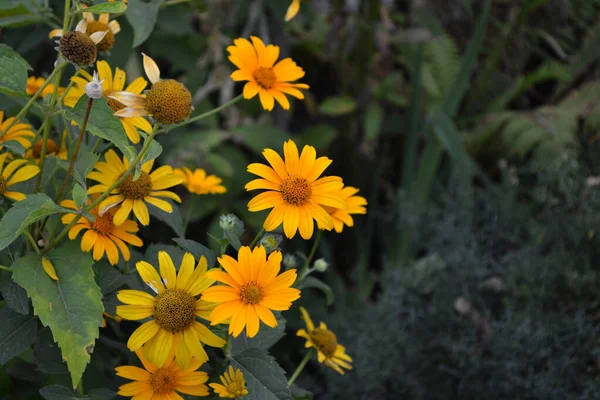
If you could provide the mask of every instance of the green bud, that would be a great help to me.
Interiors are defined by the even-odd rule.
[[[319,272],[323,273],[324,272],[328,269],[329,265],[323,258],[318,258],[314,263],[314,269]]]
[[[298,263],[298,261],[297,257],[292,254],[289,254],[289,253],[285,255],[283,259],[283,263],[287,270],[288,269],[292,269],[297,267]]]
[[[266,250],[268,254],[274,251],[279,249],[279,244],[282,242],[283,238],[281,235],[268,233],[261,238],[260,243]]]

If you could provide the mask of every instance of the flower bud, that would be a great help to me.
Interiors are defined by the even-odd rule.
[[[89,98],[94,99],[99,99],[103,97],[103,93],[102,82],[105,80],[99,81],[97,71],[94,71],[93,80],[86,84],[84,88],[86,94]]]
[[[282,242],[283,238],[281,235],[268,233],[261,238],[260,243],[266,250],[268,254],[274,251],[279,249],[279,244]]]
[[[286,254],[283,259],[283,263],[287,270],[288,269],[292,269],[297,267],[298,263],[297,257],[292,254]]]
[[[314,269],[319,272],[323,273],[324,272],[328,269],[329,265],[330,264],[323,259],[324,258],[318,258],[314,263]]]

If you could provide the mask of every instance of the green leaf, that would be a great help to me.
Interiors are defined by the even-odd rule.
[[[186,252],[176,246],[172,245],[166,245],[158,243],[152,243],[146,250],[143,260],[148,262],[158,270],[159,263],[158,260],[158,255],[159,251],[164,251],[168,253],[172,260],[177,270],[179,269],[182,260],[185,253]]]
[[[5,56],[18,61],[28,70],[33,71],[33,69],[29,63],[18,53],[9,46],[5,44],[0,44],[0,57]]]
[[[317,151],[323,150],[327,148],[331,143],[338,136],[338,132],[335,128],[330,125],[324,124],[319,124],[321,125],[312,126],[306,129],[302,132],[301,137],[303,142],[316,148]]]
[[[86,181],[85,177],[90,173],[99,159],[99,155],[92,152],[90,148],[84,143],[81,143],[79,153],[73,169],[72,174],[76,181],[80,183],[85,189],[86,185]]]
[[[57,205],[45,194],[39,193],[40,194],[28,195],[26,199],[15,203],[6,213],[0,221],[0,250],[4,249],[11,243],[31,224],[47,216],[57,213],[66,213],[67,210]]]
[[[17,95],[26,96],[25,89],[26,91],[27,71],[26,67],[17,59],[6,55],[0,55],[0,93],[6,93],[10,95]]]
[[[232,366],[241,370],[246,381],[249,394],[244,398],[248,400],[291,400],[292,398],[283,369],[277,363],[273,357],[264,350],[252,348],[230,358]]]
[[[469,167],[470,159],[463,142],[462,137],[459,133],[454,123],[451,118],[440,110],[432,112],[429,116],[427,122],[431,128],[432,127],[435,135],[449,154],[454,160],[458,164],[458,168],[464,169]]]
[[[29,314],[29,302],[26,291],[18,285],[11,279],[7,277],[5,280],[0,281],[0,291],[4,300],[5,300],[8,306],[14,311],[21,314],[25,315]]]
[[[134,147],[130,145],[123,127],[119,119],[113,115],[114,111],[108,106],[105,98],[101,98],[93,102],[91,111],[86,128],[89,132],[116,145],[126,157],[130,160],[135,157],[135,151]],[[73,109],[65,108],[65,117],[75,121],[81,127],[86,113],[88,98],[83,95]]]
[[[42,397],[46,400],[79,400],[79,398],[69,389],[65,387],[58,385],[50,385],[44,387],[39,391]]]
[[[49,328],[44,328],[39,331],[37,340],[34,349],[33,358],[38,370],[46,374],[56,375],[59,374],[68,374],[68,369],[66,364],[62,359],[62,355],[60,349],[53,339],[52,334]]]
[[[377,103],[373,103],[367,108],[365,116],[364,123],[365,140],[370,142],[376,139],[379,134],[381,126],[383,119],[383,111],[381,106]]]
[[[86,191],[82,188],[80,184],[76,183],[74,184],[72,196],[73,194],[73,200],[78,209],[82,209],[87,203],[87,196]]]
[[[105,13],[112,14],[117,14],[124,13],[127,9],[127,5],[122,2],[105,2],[80,10],[80,12],[86,12],[96,14],[101,14]]]
[[[241,140],[251,149],[258,154],[262,154],[262,151],[266,148],[274,149],[275,151],[282,152],[284,142],[292,138],[287,132],[271,126],[252,125],[236,128],[234,131],[234,135]]]
[[[214,267],[216,263],[216,257],[213,251],[201,244],[197,242],[187,239],[173,238],[172,240],[181,246],[185,251],[190,252],[198,261],[203,255],[207,260],[208,268]]]
[[[321,290],[326,296],[327,304],[332,305],[335,299],[332,289],[326,284],[319,279],[309,276],[308,276],[303,279],[298,286],[299,289],[304,288],[315,288]]]
[[[140,0],[129,0],[127,10],[125,13],[126,18],[133,28],[134,32],[134,38],[132,47],[137,47],[146,41],[152,32],[156,23],[161,0],[151,0],[150,4]]]
[[[148,148],[148,150],[144,156],[136,166],[136,167],[133,179],[134,181],[138,179],[141,174],[141,168],[143,164],[151,160],[155,159],[161,154],[163,149],[161,145],[157,141],[153,139]],[[143,133],[140,134],[144,137],[144,146],[149,137]]]
[[[235,355],[251,348],[258,348],[267,351],[285,335],[286,321],[280,314],[277,317],[278,325],[274,328],[263,325],[256,336],[252,338],[247,338],[245,330],[237,338],[233,338],[232,343],[232,354]]]
[[[11,141],[4,142],[3,141],[2,146],[8,149],[17,154],[21,157],[23,157],[25,153],[25,148],[18,141],[14,140],[9,140]]]
[[[117,269],[113,267],[105,260],[101,260],[100,262],[96,262],[93,267],[97,283],[100,288],[103,295],[106,295],[116,290],[125,284],[125,279],[123,274]]]
[[[351,113],[355,110],[357,105],[355,99],[351,97],[347,96],[335,96],[326,98],[319,106],[319,111],[324,114],[332,116],[339,116]]]
[[[49,278],[41,267],[41,256],[29,255],[19,259],[13,263],[13,279],[25,289],[32,300],[35,314],[39,316],[43,326],[49,326],[67,364],[71,375],[73,387],[77,386],[90,359],[90,355],[93,351],[95,341],[99,335],[99,328],[102,324],[103,306],[101,300],[102,294],[94,279],[91,254],[81,252],[77,242],[69,242],[61,247],[53,250],[46,255],[55,267],[59,281],[55,281]]]
[[[33,11],[24,4],[21,3],[12,8],[8,8],[3,6],[4,4],[0,5],[0,26],[9,27],[13,27],[30,25],[36,23],[43,21],[43,17],[34,13]]]
[[[0,311],[0,321],[3,321],[0,325],[0,365],[4,365],[12,358],[26,351],[33,343],[37,335],[37,319],[33,316],[25,316],[17,313],[8,307],[3,307]]]
[[[293,400],[312,400],[313,398],[313,393],[298,386],[294,384],[290,387],[290,389],[292,394]]]
[[[93,389],[86,395],[82,397],[82,400],[110,400],[114,399],[117,395],[118,394],[108,389],[104,389],[100,388],[101,389]]]
[[[158,219],[166,224],[174,231],[176,235],[182,238],[185,236],[184,224],[179,205],[175,204],[171,199],[165,199],[165,201],[169,202],[174,210],[170,213],[166,212],[153,205],[149,204],[148,208],[150,215]]]

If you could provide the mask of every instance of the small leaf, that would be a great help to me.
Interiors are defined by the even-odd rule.
[[[235,355],[251,348],[258,348],[267,351],[285,335],[286,321],[280,314],[276,316],[278,324],[275,328],[271,328],[265,325],[262,325],[257,335],[251,339],[247,337],[244,330],[237,338],[233,338],[232,343],[232,354]]]
[[[214,267],[216,263],[216,257],[213,251],[201,244],[197,242],[187,239],[173,238],[172,240],[181,246],[185,251],[190,252],[198,261],[202,255],[203,256],[206,257],[208,266],[210,268]]]
[[[13,279],[7,278],[0,282],[0,291],[4,300],[11,309],[18,313],[25,315],[29,314],[29,302],[26,291],[12,280]]]
[[[339,116],[351,113],[356,109],[356,101],[352,97],[346,96],[327,97],[319,106],[319,111],[324,114],[332,116]]]
[[[273,357],[264,350],[252,348],[230,358],[232,367],[241,369],[241,370],[246,381],[249,394],[244,398],[248,400],[291,400],[292,398],[283,369],[277,363]]]
[[[150,4],[140,0],[129,0],[127,10],[124,14],[134,30],[134,38],[132,47],[137,47],[146,41],[152,32],[156,23],[160,4],[163,2],[160,0],[151,0]]]
[[[6,93],[10,95],[15,95],[26,96],[25,89],[26,91],[27,71],[25,66],[18,60],[5,55],[0,55],[0,93]]]
[[[102,98],[93,102],[91,111],[86,128],[89,132],[116,145],[129,160],[135,158],[135,151],[134,147],[130,145],[123,127],[119,119],[113,115],[114,111],[107,105],[106,99]],[[73,120],[81,127],[86,113],[88,98],[83,95],[73,109],[65,108],[65,118]]]
[[[33,316],[25,316],[17,313],[8,307],[3,307],[0,311],[0,321],[3,321],[0,325],[0,365],[4,365],[12,358],[26,351],[34,342],[37,334],[37,319]]]
[[[365,116],[364,123],[365,140],[370,142],[376,139],[379,134],[383,118],[383,111],[381,107],[378,103],[373,103],[367,108]]]
[[[80,209],[80,210],[86,205],[87,201],[87,196],[86,191],[82,188],[80,184],[76,183],[75,184],[73,188],[73,200],[78,209]]]
[[[80,143],[80,148],[76,162],[74,167],[72,173],[76,181],[80,183],[84,189],[86,186],[86,181],[85,177],[90,173],[99,159],[99,155],[92,152],[90,148],[84,143]]]
[[[2,143],[2,147],[4,147],[8,149],[22,157],[24,156],[25,152],[25,148],[18,141],[14,140],[9,140],[11,141],[4,142]]]
[[[65,387],[58,385],[50,385],[44,387],[39,391],[42,397],[46,400],[79,400],[79,398],[69,389]]]
[[[166,212],[153,205],[149,204],[148,208],[150,215],[158,219],[166,224],[174,231],[176,235],[182,238],[185,236],[184,225],[183,218],[180,211],[179,205],[175,204],[171,199],[165,199],[165,201],[169,202],[174,210],[170,213]]]
[[[122,2],[104,2],[81,10],[80,12],[84,12],[96,14],[101,14],[105,13],[112,14],[117,14],[124,13],[127,9],[127,5]]]
[[[31,224],[47,216],[57,213],[66,213],[67,210],[57,205],[45,194],[39,193],[40,194],[28,195],[26,199],[15,203],[6,213],[0,221],[0,250],[4,249],[11,243]]]
[[[332,289],[326,284],[317,278],[312,277],[308,276],[304,278],[301,281],[298,286],[299,289],[304,288],[316,288],[322,291],[326,296],[328,306],[329,305],[333,304],[335,298]]]
[[[49,326],[67,364],[71,375],[73,387],[77,386],[89,361],[95,342],[99,335],[99,328],[102,324],[103,306],[101,300],[102,294],[94,279],[91,254],[81,252],[77,242],[68,242],[61,247],[53,250],[46,254],[54,266],[60,281],[51,280],[42,269],[40,255],[28,255],[15,261],[13,265],[13,279],[25,289],[32,300],[34,311],[44,326]]]

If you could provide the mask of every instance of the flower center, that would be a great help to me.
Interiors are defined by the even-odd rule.
[[[175,388],[176,384],[176,380],[174,374],[167,366],[163,368],[158,368],[155,372],[151,374],[150,381],[152,388],[155,393],[163,394],[173,392]]]
[[[137,200],[138,199],[142,199],[150,193],[152,189],[152,183],[149,174],[145,172],[141,172],[141,174],[137,181],[133,181],[133,175],[131,175],[122,182],[118,187],[122,195],[129,199]]]
[[[172,333],[180,332],[187,328],[195,319],[195,298],[185,291],[178,289],[167,289],[164,293],[160,294],[156,297],[155,307],[153,316],[158,325],[163,329]]]
[[[334,333],[327,329],[315,328],[310,334],[312,340],[315,345],[327,358],[331,358],[334,356],[337,346],[337,339]]]
[[[77,31],[72,31],[63,35],[59,42],[60,51],[68,60],[77,65],[90,65],[95,61],[97,54],[97,50],[96,45],[88,35]]]
[[[300,177],[293,177],[289,176],[291,177],[286,178],[281,185],[281,189],[284,201],[288,202],[287,203],[299,206],[304,205],[310,198],[312,193],[312,189],[307,179]]]
[[[6,179],[2,176],[0,174],[0,196],[2,196],[6,190],[7,188],[7,184]]]
[[[108,209],[103,216],[99,216],[96,211],[91,211],[97,220],[91,224],[93,230],[104,235],[111,233],[114,227],[113,218],[114,213],[112,209]]]
[[[46,154],[57,154],[59,149],[57,143],[51,139],[48,139],[46,145]],[[42,144],[42,140],[39,140],[35,145],[33,149],[33,155],[35,159],[39,159],[41,156]]]
[[[264,293],[262,287],[255,282],[249,282],[241,287],[240,292],[240,298],[243,304],[256,304],[260,302],[264,297]]]
[[[237,397],[235,398],[240,397],[244,395],[244,386],[243,382],[237,380],[233,380],[228,386],[228,390],[231,395]]]
[[[107,31],[103,39],[96,45],[98,50],[102,52],[105,52],[111,49],[113,45],[115,40],[114,35],[107,25],[98,21],[87,22],[87,29],[86,31],[89,36],[96,32],[102,32]]]
[[[185,86],[176,80],[170,79],[157,81],[147,93],[145,107],[147,112],[158,122],[165,124],[172,124],[181,122],[189,116],[192,109],[191,101],[192,99],[191,94]]]
[[[274,85],[277,79],[272,69],[273,68],[259,67],[253,71],[253,76],[259,86],[267,90],[271,89]]]

